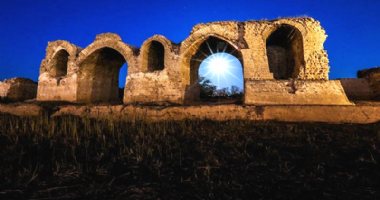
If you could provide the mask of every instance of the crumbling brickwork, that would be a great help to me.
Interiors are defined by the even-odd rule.
[[[38,82],[37,100],[56,101],[65,101],[76,102],[77,100],[76,91],[77,93],[77,82],[78,68],[75,63],[78,54],[82,49],[66,41],[58,40],[59,41],[49,42],[46,51],[46,55],[41,64],[40,70],[40,74]],[[57,69],[62,69],[59,71],[64,71],[67,73],[56,73]],[[63,66],[67,69],[62,70]],[[59,66],[55,65],[55,64],[59,63]],[[66,63],[62,62],[65,61]]]
[[[10,79],[7,79],[3,81],[0,81],[0,100],[9,101],[22,101],[36,98],[37,92],[37,83],[29,79],[21,78],[14,78]]]
[[[234,21],[216,22],[196,25],[189,36],[179,44],[175,44],[162,35],[156,35],[146,40],[140,48],[136,48],[124,43],[118,35],[110,33],[101,34],[96,37],[95,41],[83,49],[65,41],[49,42],[46,52],[46,56],[41,65],[38,89],[38,100],[45,101],[55,100],[87,103],[98,102],[113,102],[119,99],[118,79],[120,67],[125,63],[129,66],[124,91],[123,100],[125,104],[135,103],[158,104],[191,104],[199,100],[199,77],[198,72],[201,61],[207,57],[208,48],[212,48],[217,51],[223,50],[239,59],[243,67],[244,89],[244,98],[243,103],[248,104],[262,103],[264,98],[266,104],[333,104],[346,105],[350,104],[339,82],[332,82],[328,81],[329,68],[327,54],[323,46],[326,36],[325,32],[317,20],[307,17],[300,18],[286,18],[269,21],[254,21],[238,22]],[[278,91],[287,91],[289,80],[297,79],[297,87],[302,87],[304,92],[282,93]],[[317,97],[324,94],[324,98]],[[313,87],[305,89],[309,85]],[[267,88],[274,86],[272,90]]]

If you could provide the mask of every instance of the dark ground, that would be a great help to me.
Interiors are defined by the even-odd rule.
[[[232,121],[226,122],[198,121],[166,122],[154,123],[121,121],[117,122],[91,120],[69,116],[50,119],[46,117],[23,118],[0,114],[0,199],[7,199],[380,199],[380,124],[363,125],[339,124],[262,122]]]

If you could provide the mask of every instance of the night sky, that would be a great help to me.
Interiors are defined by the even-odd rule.
[[[310,0],[296,1],[264,0],[260,1],[248,0],[236,0],[232,1],[220,0],[158,0],[154,1],[142,0],[107,1],[67,0],[0,0],[0,79],[15,77],[26,77],[37,81],[40,62],[44,58],[47,42],[60,39],[67,40],[84,48],[92,42],[97,34],[104,32],[114,32],[120,35],[125,43],[140,47],[144,40],[155,34],[161,34],[178,44],[188,36],[192,27],[198,23],[226,20],[236,20],[241,21],[263,19],[271,19],[282,17],[310,16],[318,19],[326,30],[328,37],[324,47],[328,52],[331,69],[330,78],[355,77],[357,70],[380,65],[380,0]]]

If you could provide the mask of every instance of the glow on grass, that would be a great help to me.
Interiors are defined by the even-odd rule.
[[[232,55],[227,53],[222,52],[220,53],[214,53],[209,56],[204,60],[202,62],[200,66],[199,72],[199,76],[210,80],[219,89],[227,87],[234,85],[240,88],[243,88],[242,67],[240,62],[237,58]]]

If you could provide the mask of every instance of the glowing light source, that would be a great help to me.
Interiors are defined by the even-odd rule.
[[[210,80],[219,89],[227,87],[234,85],[240,88],[243,88],[243,82],[242,73],[242,67],[240,62],[237,58],[230,54],[222,52],[218,53],[214,53],[209,56],[204,60],[202,62],[200,66],[199,72],[199,76],[204,77]]]
[[[229,72],[231,66],[230,63],[231,61],[223,54],[214,54],[208,59],[210,60],[206,61],[208,65],[209,71],[217,76],[223,76],[224,74]]]

